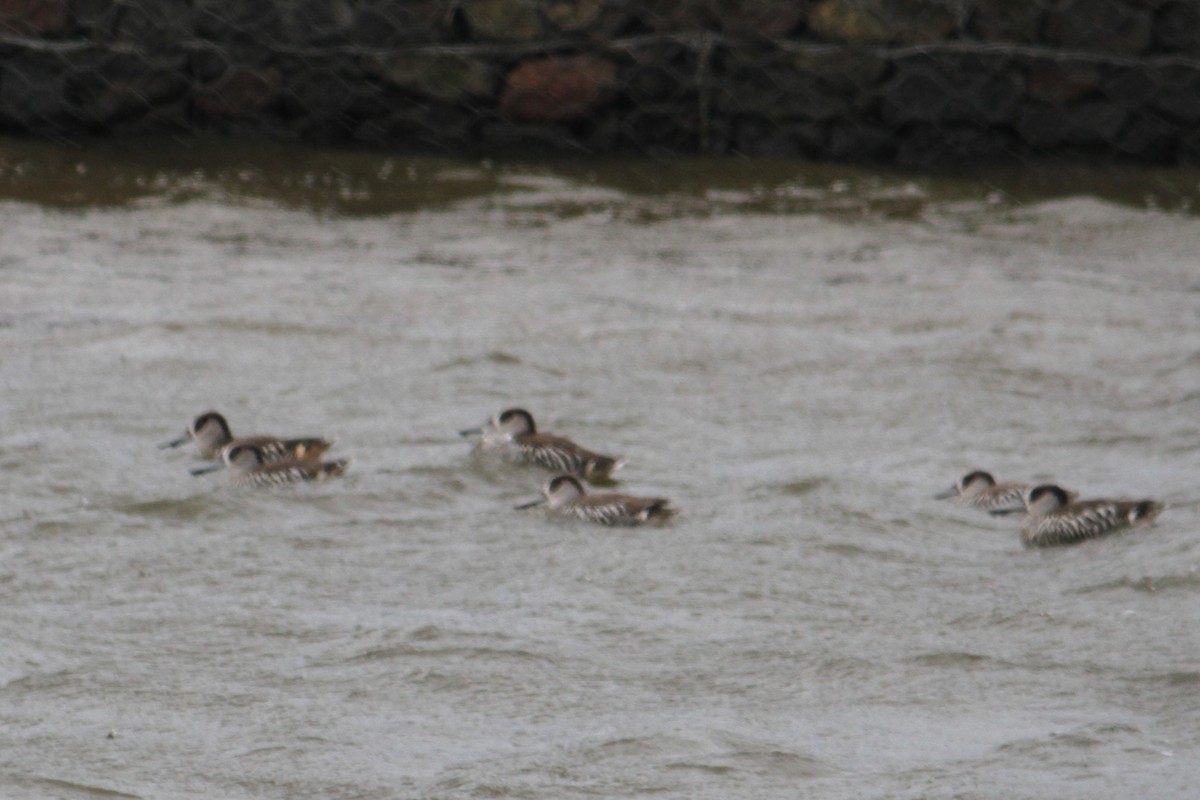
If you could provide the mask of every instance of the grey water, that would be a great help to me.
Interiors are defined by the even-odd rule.
[[[782,162],[629,160],[511,163],[224,143],[63,148],[5,140],[0,164],[0,796],[16,798],[1014,798],[1192,798],[1200,781],[1200,223],[1192,212],[1197,173],[1051,165],[934,176]],[[512,509],[550,475],[476,458],[456,432],[513,405],[530,409],[542,428],[627,458],[619,490],[670,497],[682,513],[664,528],[606,529]],[[1154,497],[1169,506],[1155,525],[1062,549],[1023,550],[1015,518],[994,518],[931,497],[973,468],[1010,480],[1056,481],[1087,496]],[[236,433],[334,436],[333,456],[354,458],[346,478],[277,491],[236,490],[218,476],[191,477],[195,451],[156,449],[209,408],[224,412]]]

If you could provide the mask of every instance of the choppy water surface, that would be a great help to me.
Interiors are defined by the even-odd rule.
[[[1188,212],[1196,175],[1123,172],[924,177],[740,161],[516,166],[235,146],[70,151],[8,142],[0,163],[0,384],[4,395],[0,432],[0,797],[681,798],[1192,797],[1200,780],[1200,430],[1200,222]],[[669,495],[684,512],[666,529],[611,531],[512,510],[546,475],[472,460],[455,432],[517,403],[531,409],[544,427],[629,458],[621,490]],[[1155,527],[1062,550],[1023,551],[1015,526],[930,497],[974,467],[1011,479],[1053,479],[1089,495],[1153,496],[1171,505]],[[248,492],[189,475],[193,453],[155,449],[207,408],[223,410],[238,433],[328,434],[354,463],[346,479],[292,491]]]

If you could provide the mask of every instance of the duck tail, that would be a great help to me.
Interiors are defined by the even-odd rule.
[[[317,472],[317,478],[321,480],[344,475],[348,467],[352,463],[353,459],[339,459],[321,463]]]
[[[607,482],[612,481],[612,474],[626,465],[626,459],[606,456],[594,456],[588,460],[584,467],[584,478],[591,482]]]

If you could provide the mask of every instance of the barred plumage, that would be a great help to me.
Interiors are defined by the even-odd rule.
[[[263,451],[258,446],[250,444],[235,444],[224,450],[222,461],[215,465],[191,470],[194,476],[228,467],[232,473],[231,484],[239,486],[272,487],[307,481],[322,480],[343,475],[351,460],[344,459],[322,462],[311,460],[302,461],[294,458],[266,462]]]
[[[221,459],[230,448],[237,445],[251,445],[259,448],[265,461],[269,462],[291,459],[306,461],[316,461],[332,446],[332,442],[318,437],[283,438],[272,436],[253,436],[233,438],[228,422],[220,413],[210,411],[200,415],[191,423],[182,436],[160,445],[160,448],[173,448],[195,440],[201,459],[212,460]]]
[[[518,504],[516,508],[528,508],[545,504],[553,514],[611,526],[633,526],[651,522],[663,522],[676,512],[666,498],[651,498],[617,494],[587,494],[578,478],[572,475],[564,474],[551,479],[545,486],[538,497]]]
[[[1068,545],[1153,521],[1163,508],[1160,504],[1151,500],[1130,501],[1105,499],[1082,501],[1073,501],[1068,493],[1053,484],[1033,487],[1027,494],[1025,500],[1028,516],[1022,530],[1022,541],[1026,546],[1033,547]]]
[[[1007,510],[1018,511],[1024,508],[1024,497],[1029,487],[1027,484],[1011,482],[998,484],[990,473],[983,471],[974,471],[964,476],[952,487],[934,496],[938,499],[954,498],[957,502],[971,507],[989,511]]]
[[[512,408],[498,414],[482,427],[459,431],[463,437],[479,437],[475,447],[477,451],[494,453],[507,462],[532,464],[557,472],[567,473],[595,483],[611,482],[613,473],[625,464],[624,459],[599,454],[582,447],[565,437],[537,432],[532,415],[524,409]]]

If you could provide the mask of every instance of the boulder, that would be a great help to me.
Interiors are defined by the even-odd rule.
[[[77,107],[69,100],[68,76],[62,60],[55,54],[32,52],[19,54],[0,63],[0,118],[27,131],[56,130],[62,122],[76,115]],[[94,63],[90,57],[86,63]]]
[[[1138,112],[1131,115],[1127,124],[1117,137],[1115,144],[1118,151],[1143,161],[1166,163],[1174,160],[1180,141],[1180,126],[1167,120],[1152,112]]]
[[[884,58],[867,50],[828,45],[789,50],[787,57],[793,68],[804,75],[815,79],[826,85],[848,92],[861,92],[876,84],[889,65]]]
[[[498,69],[491,61],[464,51],[436,51],[418,52],[382,57],[369,57],[362,60],[364,73],[381,78],[390,85],[404,91],[439,100],[455,102],[477,97],[491,96],[496,92],[499,79]]]
[[[717,29],[718,23],[709,0],[643,0],[635,4],[637,18],[642,25],[654,32],[667,33],[694,33],[700,31]]]
[[[179,53],[179,43],[193,38],[195,33],[194,18],[190,0],[131,0],[119,4],[111,0],[73,0],[72,9],[77,31],[93,41],[130,43],[144,49],[175,54]]]
[[[785,3],[778,0],[712,0],[713,15],[721,29],[736,35],[769,38],[785,37],[801,26],[814,4],[814,0],[789,0]]]
[[[404,45],[433,43],[445,40],[448,36],[453,16],[453,7],[444,0],[364,0],[359,10],[352,31],[347,35],[354,43],[369,47],[393,47]]]
[[[904,44],[936,42],[947,38],[956,28],[956,15],[949,0],[821,0],[808,17],[808,29],[821,38],[853,44]]]
[[[974,0],[969,7],[966,30],[972,35],[988,42],[1003,42],[1036,43],[1040,34],[1046,0]]]
[[[186,96],[188,89],[188,81],[185,69],[186,59],[181,56],[148,61],[139,55],[127,53],[115,53],[107,55],[79,75],[72,83],[81,105],[79,113],[82,118],[107,127],[145,116],[160,106],[172,104]]]
[[[1152,29],[1152,16],[1148,10],[1115,0],[1100,2],[1093,0],[1054,0],[1047,11],[1043,34],[1045,43],[1055,46],[1109,54],[1136,54],[1144,52],[1150,44]]]
[[[0,34],[11,35],[52,37],[62,35],[70,28],[71,16],[69,0],[0,0]]]
[[[595,38],[604,39],[612,37],[630,21],[633,12],[628,3],[618,0],[549,0],[544,3],[543,16],[546,25],[551,33],[572,34],[581,34]]]
[[[1100,82],[1100,69],[1094,61],[1064,59],[1039,58],[1032,61],[1027,68],[1026,87],[1027,96],[1033,100],[1054,104],[1063,104],[1083,99],[1097,90]]]
[[[719,113],[731,115],[752,115],[769,120],[785,119],[823,121],[844,115],[850,109],[844,92],[798,70],[788,54],[777,50],[768,54],[762,47],[742,47],[725,54],[721,61],[721,67],[713,77],[713,107]]]
[[[925,54],[898,59],[894,66],[893,74],[879,90],[881,115],[886,122],[894,127],[916,122],[940,123],[963,122],[990,125],[1010,121],[1023,93],[1023,80],[1007,56],[988,54],[946,54],[939,59]]]
[[[1152,72],[1155,82],[1156,90],[1150,101],[1150,106],[1170,118],[1190,123],[1193,127],[1200,122],[1200,69],[1191,66],[1173,65],[1158,68]]]
[[[590,55],[544,58],[521,63],[507,74],[499,99],[499,110],[502,116],[519,122],[545,122],[575,120],[589,117],[616,95],[616,66],[606,58]]]
[[[199,89],[194,98],[195,107],[199,111],[210,116],[233,117],[249,115],[261,110],[277,99],[283,84],[283,78],[278,68],[268,67],[231,67],[217,80]]]
[[[1171,2],[1164,5],[1155,16],[1152,33],[1153,49],[1171,52],[1193,54],[1200,54],[1200,9],[1195,2]]]
[[[1127,118],[1127,112],[1108,103],[1092,101],[1066,106],[1031,103],[1024,105],[1019,111],[1016,129],[1025,141],[1037,148],[1051,148],[1066,144],[1081,144],[1111,146]]]
[[[527,42],[539,39],[545,32],[542,18],[535,5],[527,0],[462,0],[461,9],[473,39],[480,41],[513,42]]]

